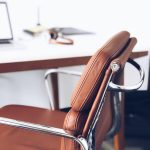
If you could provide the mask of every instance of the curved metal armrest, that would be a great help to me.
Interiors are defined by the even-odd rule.
[[[51,127],[38,124],[30,123],[16,120],[12,119],[4,118],[5,117],[0,117],[0,124],[2,124],[15,127],[21,128],[34,131],[38,132],[42,132],[42,133],[54,135],[62,137],[71,139],[75,141],[79,144],[80,144],[83,149],[84,150],[88,150],[88,145],[86,139],[85,139],[82,137],[76,137],[68,133],[64,130],[59,128]]]
[[[57,73],[58,75],[58,73],[71,75],[80,76],[81,76],[82,73],[81,72],[73,71],[58,69],[50,69],[46,71],[45,75],[44,79],[45,77],[45,83],[46,87],[50,102],[50,106],[53,111],[55,109],[54,104],[54,103],[52,96],[52,92],[51,94],[48,80],[48,76],[54,73]]]
[[[80,72],[67,70],[59,69],[50,69],[46,71],[45,75],[45,79],[47,79],[48,75],[52,74],[53,73],[59,73],[71,75],[81,76],[82,73]]]
[[[123,91],[131,91],[139,89],[142,85],[144,80],[145,75],[144,70],[140,65],[133,60],[129,58],[128,61],[130,64],[131,64],[139,71],[140,75],[140,81],[137,83],[131,86],[126,86],[118,85],[114,83],[111,81],[109,84],[109,88],[110,90]]]

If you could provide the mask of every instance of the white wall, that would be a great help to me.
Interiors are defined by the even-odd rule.
[[[149,5],[149,0],[123,0],[125,1],[117,0],[112,0],[114,1],[108,0],[76,0],[72,1],[68,0],[6,0],[8,1],[11,13],[11,19],[13,23],[14,30],[15,30],[35,25],[36,21],[37,23],[36,9],[39,4],[41,7],[41,23],[46,26],[52,27],[53,26],[72,26],[84,28],[93,30],[97,31],[103,35],[101,36],[108,36],[121,30],[127,30],[131,32],[131,33],[138,38],[139,42],[137,46],[139,48],[149,48],[149,41],[150,31],[149,29],[150,25],[149,16],[150,12]]]
[[[45,87],[44,82],[44,76],[45,70],[41,71],[42,70],[39,70],[35,71],[26,71],[10,73],[4,73],[0,74],[0,105],[2,106],[10,104],[23,104],[41,107],[45,107],[48,108],[49,106],[49,102]]]
[[[50,27],[57,26],[69,26],[78,27],[89,30],[99,32],[102,36],[101,40],[106,39],[115,33],[121,30],[128,30],[132,35],[136,36],[138,40],[138,44],[136,45],[136,49],[149,50],[150,46],[150,25],[149,16],[150,12],[148,0],[112,0],[73,0],[75,1],[69,0],[7,0],[10,12],[15,38],[19,38],[23,35],[21,33],[22,29],[34,26],[37,22],[37,8],[40,4],[41,16],[41,21],[42,25]],[[30,71],[32,72],[19,73],[3,74],[0,80],[1,85],[0,92],[0,99],[4,100],[0,102],[0,106],[10,103],[13,99],[13,103],[17,103],[33,105],[44,107],[48,107],[48,98],[44,90],[44,86],[42,82],[44,71]],[[148,58],[144,58],[144,67],[148,72]],[[63,78],[60,87],[62,87],[64,83],[68,82]],[[31,83],[31,86],[24,88],[27,82]],[[60,93],[61,97],[67,101],[67,97]],[[32,77],[32,83],[28,81]],[[65,105],[62,101],[61,106]],[[36,93],[38,94],[32,94],[32,92]],[[17,91],[18,91],[19,86],[19,95]],[[12,85],[15,84],[15,86]]]

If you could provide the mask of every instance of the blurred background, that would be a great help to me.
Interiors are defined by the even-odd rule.
[[[11,19],[14,36],[14,39],[23,39],[23,30],[29,28],[36,26],[39,21],[41,25],[48,28],[55,27],[74,27],[83,29],[97,33],[101,35],[100,41],[104,41],[112,35],[122,30],[127,30],[138,39],[138,43],[135,48],[139,50],[145,50],[149,51],[150,47],[150,25],[149,16],[150,12],[148,0],[107,0],[63,0],[7,0],[8,5]],[[45,108],[49,108],[49,102],[44,83],[44,76],[45,70],[38,70],[34,71],[29,71],[10,73],[4,73],[0,75],[0,106],[3,106],[7,104],[13,103],[31,105]],[[72,90],[76,84],[79,78],[77,77],[72,77],[71,76],[69,80],[65,75],[59,75],[59,88],[60,104],[61,108],[68,107],[70,104],[70,98]],[[134,97],[127,95],[128,99],[128,107],[130,109],[125,111],[131,113],[134,106],[132,102],[138,98],[136,97],[140,97],[140,99],[145,99],[149,96],[148,92],[149,74],[149,55],[144,57],[136,60],[144,67],[146,74],[146,78],[144,84],[140,90],[144,93],[141,94]],[[130,68],[131,67],[127,65],[128,71],[125,71],[125,81],[127,84],[131,82],[135,79],[135,75]],[[73,67],[67,67],[63,69],[66,69],[82,71],[85,66],[75,66]],[[149,102],[147,100],[143,105],[143,110]],[[148,125],[146,131],[150,131],[148,120]],[[146,112],[148,119],[150,113]],[[64,89],[64,84],[68,86]],[[147,94],[145,98],[142,94]],[[138,120],[139,122],[143,122],[143,120]],[[140,102],[138,108],[141,104],[141,100]],[[147,132],[149,136],[150,133]]]

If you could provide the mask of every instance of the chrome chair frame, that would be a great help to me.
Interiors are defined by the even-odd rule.
[[[123,86],[117,85],[111,82],[110,82],[114,73],[118,72],[118,71],[120,68],[119,64],[115,63],[111,64],[112,73],[107,84],[97,111],[94,118],[89,130],[88,135],[85,139],[81,136],[76,137],[66,132],[65,130],[58,128],[48,126],[44,126],[39,124],[30,123],[17,120],[0,117],[0,124],[3,124],[16,127],[34,131],[45,133],[67,138],[71,139],[75,141],[80,144],[83,149],[84,150],[89,150],[89,145],[88,143],[91,136],[91,133],[93,138],[93,133],[97,122],[103,106],[105,99],[105,95],[107,90],[109,89],[117,91],[131,91],[140,88],[144,80],[144,70],[134,61],[129,60],[129,64],[130,62],[140,73],[140,80],[136,85],[132,86]],[[47,79],[50,74],[55,73],[62,73],[76,75],[81,75],[81,73],[72,71],[68,71],[57,69],[51,69],[47,71],[45,75],[45,79],[46,87],[48,87],[48,83]],[[92,145],[92,149],[95,149],[94,145]],[[53,110],[54,107],[53,106],[55,105],[51,104]],[[51,99],[50,102],[52,102],[53,103]],[[93,144],[94,144],[93,140],[92,143]],[[46,89],[49,90],[49,88]],[[114,128],[113,126],[112,128]]]
[[[45,84],[49,99],[50,103],[50,108],[51,110],[55,110],[53,96],[52,97],[52,92],[50,92],[51,90],[50,91],[50,87],[49,84],[50,86],[48,79],[49,76],[54,73],[57,74],[55,73],[59,74],[58,73],[71,75],[80,76],[83,74],[81,72],[73,71],[58,69],[50,69],[48,70],[47,70],[44,77],[45,79]]]
[[[121,91],[119,92],[123,91],[128,92],[133,91],[139,89],[142,85],[144,80],[145,74],[144,70],[140,65],[130,58],[129,58],[127,62],[128,62],[132,65],[139,71],[140,75],[140,81],[137,83],[131,86],[124,86],[118,85],[112,82],[109,83],[109,89],[117,91]]]
[[[49,134],[62,137],[71,139],[75,141],[79,144],[80,144],[83,149],[84,150],[88,150],[88,145],[86,139],[82,137],[76,137],[66,132],[65,130],[58,128],[47,126],[42,125],[38,124],[30,123],[16,120],[12,119],[4,118],[5,117],[0,117],[0,124],[3,124],[11,126],[25,129],[34,131],[41,132],[47,134]]]
[[[140,65],[130,58],[129,58],[127,62],[129,63],[136,68],[139,72],[140,76],[140,80],[136,84],[128,86],[124,85],[125,86],[119,85],[118,85],[114,83],[111,81],[109,84],[108,90],[110,91],[114,91],[114,95],[112,99],[113,100],[113,104],[114,108],[113,106],[114,111],[113,109],[114,115],[113,120],[113,124],[111,128],[107,134],[107,137],[110,137],[116,134],[118,131],[121,125],[121,121],[120,108],[119,110],[120,106],[120,102],[119,93],[122,92],[128,92],[133,91],[139,89],[142,85],[144,81],[145,73],[143,67],[140,66]]]

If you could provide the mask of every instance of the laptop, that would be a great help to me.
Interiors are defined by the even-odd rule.
[[[12,30],[11,23],[9,15],[7,3],[5,2],[0,2],[0,44],[6,43],[10,43],[13,39],[13,35]]]

